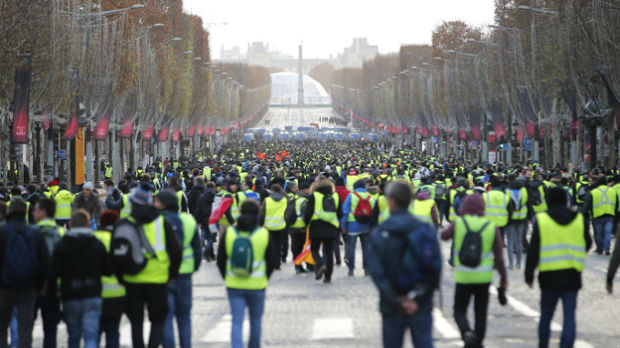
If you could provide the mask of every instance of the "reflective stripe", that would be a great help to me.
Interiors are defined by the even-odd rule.
[[[544,252],[562,250],[570,250],[578,252],[583,252],[585,251],[583,247],[573,245],[565,244],[555,244],[557,245],[552,245],[544,246],[540,247],[540,252]]]
[[[611,202],[611,200],[608,195],[607,193],[609,190],[609,188],[607,188],[604,190],[603,191],[600,187],[596,189],[602,193],[602,196],[598,203],[592,207],[595,209],[604,205],[610,205],[615,207],[615,204]]]
[[[428,216],[418,215],[414,215],[416,218],[426,223],[433,223],[433,222],[432,218]]]
[[[265,226],[268,227],[280,227],[284,219],[280,217],[276,217],[270,216],[272,217],[266,217],[265,220]]]
[[[542,256],[540,259],[540,264],[550,263],[560,261],[575,261],[580,263],[584,263],[585,259],[584,257],[579,257],[574,255],[566,254],[567,255],[554,256],[546,257]],[[583,248],[579,251],[583,252],[585,248]]]
[[[102,290],[105,291],[111,291],[124,290],[125,288],[123,285],[119,284],[102,284]]]
[[[60,204],[62,205],[57,205],[57,208],[64,208],[71,207],[71,204]]]
[[[493,270],[493,266],[484,266],[473,268],[468,267],[460,265],[455,267],[456,270],[461,272],[470,273],[477,273],[492,272]]]
[[[156,253],[159,252],[166,251],[165,245],[164,242],[163,224],[159,223],[155,223],[154,225],[155,231],[155,242],[153,248],[153,249]]]

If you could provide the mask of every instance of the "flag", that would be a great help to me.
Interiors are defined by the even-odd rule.
[[[162,142],[167,141],[169,133],[169,127],[168,125],[164,125],[158,135],[158,141]]]
[[[15,75],[14,105],[14,113],[12,125],[11,139],[11,143],[16,144],[26,144],[28,141],[29,106],[31,71],[31,69],[29,65],[17,69]]]
[[[276,161],[282,161],[283,159],[279,154],[275,153],[275,157]]]
[[[78,116],[77,112],[74,112],[68,122],[65,131],[63,135],[62,140],[70,140],[74,139],[74,138],[77,133],[78,129]]]
[[[47,110],[43,112],[44,117],[43,128],[45,134],[48,134],[50,129],[51,129],[51,112],[48,110]]]
[[[191,126],[190,127],[188,131],[188,135],[189,137],[193,137],[194,136],[196,131],[196,127],[193,125]]]
[[[209,218],[209,225],[215,224],[224,216],[226,212],[233,202],[233,197],[222,197],[216,196],[212,205],[214,207]]]
[[[265,153],[259,152],[257,152],[257,158],[260,159],[264,159],[262,160],[266,159],[266,157]]]
[[[282,150],[280,154],[280,156],[285,157],[291,156],[290,155],[287,151],[283,150]]]
[[[153,124],[148,124],[144,132],[143,139],[147,141],[152,139],[153,136],[154,126]]]
[[[178,127],[174,129],[172,139],[174,143],[177,143],[179,141],[180,137],[180,135],[181,131],[179,127]]]
[[[311,250],[311,241],[309,238],[309,227],[307,227],[306,230],[306,240],[301,253],[295,258],[294,263],[295,265],[300,266],[305,262],[306,263],[311,265],[315,265],[316,263],[312,255]]]
[[[133,133],[133,118],[131,115],[127,116],[123,122],[122,127],[119,133],[119,137],[124,138],[131,138]],[[148,141],[152,136],[152,124],[151,126],[151,130],[150,135],[147,139],[146,129],[143,138]],[[147,129],[148,131],[148,126]]]
[[[109,115],[106,113],[97,123],[95,128],[94,137],[95,140],[105,140],[106,137],[109,129],[110,119],[109,120]]]

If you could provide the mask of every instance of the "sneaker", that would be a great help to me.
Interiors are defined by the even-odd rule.
[[[604,254],[606,256],[610,256],[611,255],[610,251],[605,251]]]
[[[295,272],[296,274],[300,274],[305,273],[305,269],[304,271],[303,267],[299,266],[295,266]]]
[[[354,275],[354,270],[350,269],[348,272],[348,276],[350,277],[353,277]]]
[[[473,331],[468,331],[464,334],[463,339],[465,344],[465,348],[473,348],[477,346],[478,342],[478,338],[475,332]]]
[[[331,279],[330,279],[326,277],[323,281],[324,284],[329,284],[331,283]]]
[[[326,272],[327,268],[326,265],[323,265],[316,270],[315,278],[316,280],[320,280]]]

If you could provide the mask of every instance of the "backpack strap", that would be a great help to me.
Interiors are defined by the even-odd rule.
[[[476,231],[471,230],[465,218],[462,218],[463,223],[464,222],[466,229],[468,232],[479,233],[483,231],[489,224],[488,220],[483,226],[482,226],[480,230]]]
[[[362,198],[359,194],[360,193],[354,192],[352,193],[360,200],[369,201],[371,196],[370,195],[366,198]]]

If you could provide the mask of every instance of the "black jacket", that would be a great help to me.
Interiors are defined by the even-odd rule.
[[[309,225],[309,235],[310,239],[338,239],[340,230],[339,228],[325,221],[319,220],[310,221],[314,213],[315,201],[314,196],[312,193],[308,200],[304,214],[304,219],[307,225]],[[334,193],[333,189],[331,185],[324,184],[320,184],[315,187],[316,191],[325,195]],[[342,202],[338,202],[337,215],[339,222],[342,217]]]
[[[34,281],[32,287],[39,291],[41,290],[48,276],[50,257],[48,249],[43,235],[37,231],[34,235],[34,239],[36,243],[37,265],[37,273]],[[7,286],[1,282],[2,277],[1,273],[4,265],[5,254],[8,240],[7,224],[13,226],[14,230],[19,233],[25,233],[28,226],[25,221],[25,214],[9,214],[5,225],[0,226],[0,288],[7,288]]]
[[[579,290],[582,285],[581,273],[573,269],[553,271],[539,273],[538,278],[541,290],[553,290],[557,291],[572,290]],[[525,280],[528,284],[533,282],[534,274],[535,270],[538,266],[540,253],[540,233],[537,221],[533,218],[533,231],[527,255],[525,271]],[[563,226],[570,224],[575,218],[577,213],[563,206],[550,206],[547,212],[554,221]],[[586,253],[590,248],[592,243],[586,219],[584,217],[584,235],[586,243]]]
[[[65,300],[80,299],[94,297],[101,297],[102,286],[101,281],[102,275],[112,275],[112,270],[105,246],[95,237],[90,228],[86,228],[69,230],[57,244],[54,249],[47,290],[48,297],[53,300],[56,296],[57,281],[59,277],[61,281],[60,289],[61,293],[61,298]],[[85,233],[79,232],[83,229]]]
[[[204,227],[208,226],[209,217],[210,217],[212,209],[212,205],[214,200],[217,193],[214,189],[206,189],[204,193],[199,197],[196,210],[194,215],[197,222]]]
[[[206,189],[203,185],[199,184],[201,185],[196,185],[192,187],[190,191],[188,192],[187,197],[188,205],[190,214],[192,214],[197,220],[197,209],[200,196],[204,193],[205,193]]]
[[[220,239],[217,256],[217,265],[222,277],[225,278],[226,272],[227,255],[226,252],[226,230]],[[276,254],[272,239],[270,237],[265,254],[265,259],[267,270],[267,277],[270,277],[274,270],[280,256]],[[246,231],[252,231],[258,227],[258,216],[252,215],[241,215],[237,222],[239,230]]]
[[[182,244],[169,221],[164,219],[165,235],[166,250],[170,259],[169,276],[170,279],[177,278],[179,269],[182,259]],[[141,225],[151,222],[157,218],[160,214],[153,206],[134,205],[132,207],[131,215],[137,223]]]

